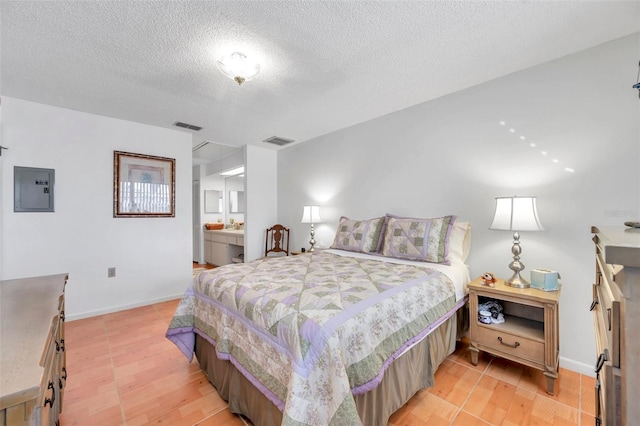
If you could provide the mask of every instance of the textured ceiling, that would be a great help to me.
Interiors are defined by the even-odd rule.
[[[640,1],[490,1],[234,1],[0,1],[1,24],[1,68],[0,93],[7,96],[164,127],[178,120],[204,127],[194,134],[194,147],[204,140],[228,145],[263,144],[262,140],[275,135],[300,142],[636,32],[640,30]],[[262,71],[254,80],[239,86],[215,68],[215,61],[235,49],[258,59]]]

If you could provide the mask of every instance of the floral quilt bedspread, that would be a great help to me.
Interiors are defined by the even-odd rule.
[[[352,395],[367,392],[378,385],[387,366],[408,347],[426,335],[437,320],[455,306],[454,286],[446,275],[428,268],[345,256],[325,252],[259,260],[250,263],[229,265],[199,274],[183,297],[165,335],[192,360],[196,332],[215,345],[219,357],[230,361],[283,412],[283,425],[351,425],[360,423]]]

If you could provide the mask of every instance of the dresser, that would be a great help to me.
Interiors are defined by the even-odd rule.
[[[0,417],[0,426],[43,425],[58,425],[67,377],[64,332],[64,290],[68,277],[67,273],[47,276],[0,281]]]
[[[595,365],[596,377],[596,425],[636,425],[640,420],[640,244],[640,229],[620,227],[599,227],[593,226],[595,249],[595,282],[593,286],[593,300],[590,308],[593,313],[596,345],[598,358]]]

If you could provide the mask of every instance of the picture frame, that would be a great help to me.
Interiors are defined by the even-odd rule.
[[[54,201],[55,169],[14,166],[14,212],[54,212]]]
[[[114,151],[113,213],[114,218],[147,217],[175,217],[175,159],[170,158],[119,151]]]

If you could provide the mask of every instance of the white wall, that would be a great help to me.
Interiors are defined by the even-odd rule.
[[[589,309],[594,279],[594,263],[590,224],[621,224],[626,220],[640,219],[640,150],[639,135],[640,102],[637,91],[631,88],[637,74],[640,33],[429,102],[427,102],[278,152],[278,216],[280,223],[292,227],[292,246],[307,246],[309,227],[299,223],[304,204],[321,204],[324,223],[316,226],[318,246],[330,246],[339,217],[367,218],[391,213],[425,217],[456,214],[473,224],[472,253],[468,261],[473,277],[489,270],[503,277],[508,276],[512,241],[510,232],[488,230],[494,211],[494,196],[536,195],[544,232],[521,232],[522,258],[527,278],[532,267],[559,270],[563,279],[560,311],[561,365],[590,375],[596,358],[592,318]],[[565,171],[565,166],[576,170],[572,173]]]
[[[245,191],[247,211],[245,225],[245,260],[250,261],[264,256],[266,229],[278,222],[278,203],[279,195],[277,191],[278,185],[278,174],[277,170],[278,160],[277,151],[252,145],[246,145],[245,152],[246,175],[245,179],[246,187]]]
[[[66,290],[66,312],[69,319],[84,317],[180,296],[189,285],[192,276],[191,201],[192,183],[191,134],[3,97],[2,135],[4,144],[11,148],[2,155],[1,257],[2,261],[2,279],[6,279],[68,272],[70,277]],[[176,158],[176,218],[113,218],[113,150]],[[55,169],[55,213],[13,213],[13,169],[14,165]],[[116,278],[107,278],[108,267],[116,267]]]

